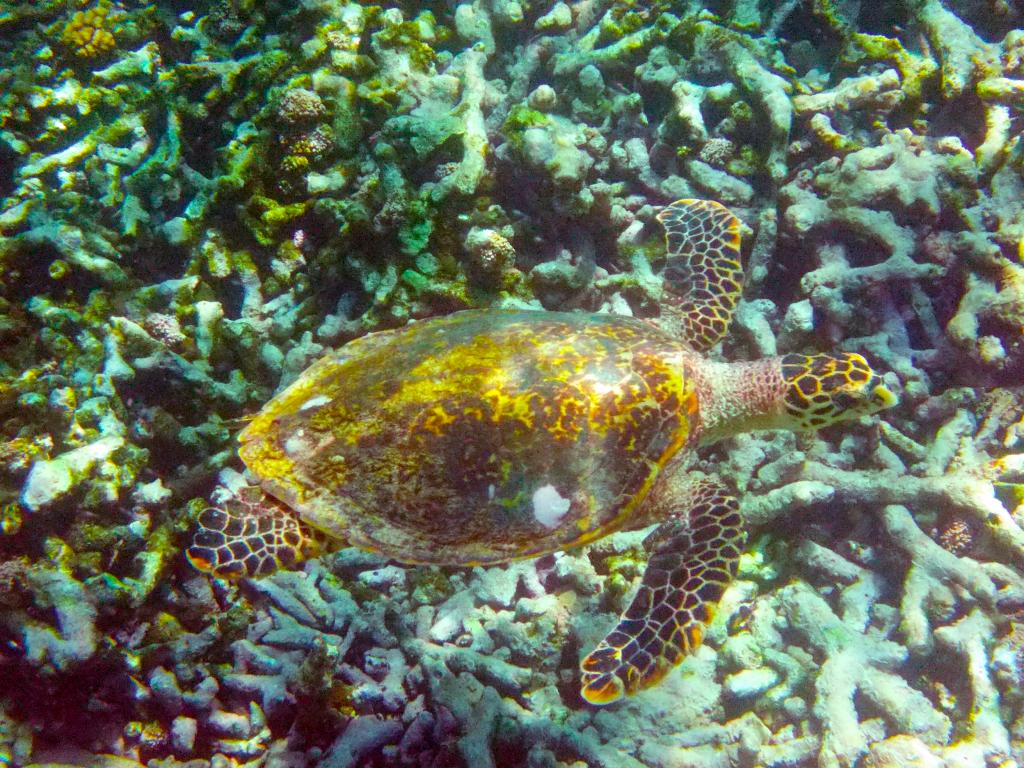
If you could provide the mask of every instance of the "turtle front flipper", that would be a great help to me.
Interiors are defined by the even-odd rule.
[[[208,507],[198,517],[198,526],[186,556],[198,570],[227,578],[265,576],[277,569],[290,567],[315,554],[320,548],[321,541],[311,528],[300,521],[288,507],[254,487],[242,488],[238,495],[219,507]]]
[[[617,625],[582,662],[581,695],[589,703],[603,705],[654,685],[701,644],[705,626],[711,619],[718,601],[734,575],[745,538],[737,501],[721,484],[708,480],[699,480],[684,490],[679,499],[674,500],[676,515],[659,526],[644,542],[651,556],[637,593]]]
[[[740,221],[726,208],[715,201],[682,199],[675,202],[661,210],[656,216],[665,228],[667,260],[663,275],[667,304],[678,318],[685,340],[697,351],[709,350],[725,335],[742,291],[743,275],[740,248]]]

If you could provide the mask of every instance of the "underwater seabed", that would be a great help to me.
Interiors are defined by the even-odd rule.
[[[213,0],[192,4],[130,0],[0,0],[0,764],[170,768],[444,766],[557,768],[978,768],[1024,764],[1024,9],[1006,0],[677,0],[475,0],[456,3]],[[740,490],[749,546],[700,648],[658,686],[603,709],[579,699],[579,662],[615,624],[644,566],[643,531],[620,533],[582,549],[489,569],[406,567],[348,548],[263,579],[228,583],[193,571],[182,556],[197,517],[218,485],[241,483],[234,435],[247,417],[323,353],[365,333],[476,306],[660,315],[672,291],[656,212],[680,197],[718,200],[742,218],[746,284],[729,336],[710,356],[735,361],[793,352],[859,351],[900,386],[900,406],[817,434],[749,433],[700,452],[695,466]]]

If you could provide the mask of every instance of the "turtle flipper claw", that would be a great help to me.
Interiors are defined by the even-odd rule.
[[[300,521],[289,508],[256,488],[249,487],[221,506],[206,508],[200,515],[191,546],[187,549],[187,556],[192,565],[201,571],[227,578],[266,576],[279,568],[290,567],[309,556],[316,543],[316,538],[311,529]]]
[[[591,704],[604,705],[654,685],[701,643],[706,625],[712,618],[717,603],[735,572],[744,538],[737,502],[719,483],[701,480],[688,491],[688,512],[661,525],[646,542],[653,552],[637,593],[617,625],[581,663],[583,698]]]

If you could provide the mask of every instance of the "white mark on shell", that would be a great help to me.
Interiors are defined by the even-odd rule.
[[[287,455],[292,456],[305,452],[308,448],[308,441],[304,440],[305,432],[303,429],[299,429],[290,437],[284,441],[283,446],[284,451]]]
[[[301,405],[298,410],[303,411],[326,404],[330,402],[330,398],[325,395],[318,395],[308,400]]]
[[[534,516],[542,525],[549,529],[557,527],[570,508],[572,501],[563,497],[553,485],[548,484],[538,488],[533,494],[532,499]]]

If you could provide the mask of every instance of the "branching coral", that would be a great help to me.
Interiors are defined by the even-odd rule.
[[[914,733],[935,744],[944,744],[951,727],[948,717],[934,709],[924,695],[912,688],[898,672],[898,668],[907,661],[907,651],[898,644],[857,628],[858,622],[849,622],[837,616],[822,598],[805,587],[786,587],[780,596],[782,606],[789,621],[824,658],[816,677],[817,696],[814,711],[824,729],[819,764],[826,766],[852,766],[875,738],[867,735],[855,708],[854,699],[857,692],[884,713],[900,733]],[[863,591],[854,603],[858,612],[871,605],[871,597],[865,606]],[[871,614],[864,613],[861,620],[867,620]]]
[[[951,340],[979,362],[1000,369],[1017,369],[1024,361],[1024,346],[1018,341],[1024,328],[1024,268],[1003,257],[993,255],[986,267],[968,275],[966,290],[960,301],[956,314],[951,318],[946,328]]]
[[[946,431],[938,437],[923,474],[908,474],[905,466],[890,470],[864,470],[852,471],[817,462],[793,463],[786,471],[784,484],[769,494],[748,500],[744,510],[747,517],[755,522],[769,522],[799,503],[812,504],[826,499],[878,507],[885,505],[901,505],[958,510],[975,518],[992,534],[993,538],[1020,562],[1024,562],[1024,531],[997,497],[996,484],[1017,474],[1018,457],[992,459],[974,451],[957,428],[964,424],[965,413],[948,422]],[[942,550],[936,546],[932,553],[939,557]]]
[[[992,636],[994,627],[992,621],[978,608],[956,622],[938,629],[935,634],[939,643],[957,656],[966,669],[970,690],[970,716],[968,720],[967,735],[945,752],[946,764],[967,766],[973,763],[1003,761],[1011,754],[1009,733],[1002,720],[999,695],[989,672],[990,658],[987,638]]]

